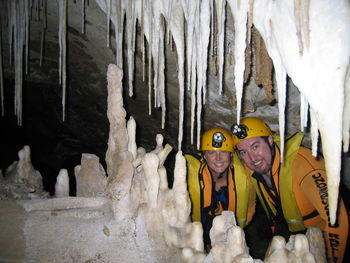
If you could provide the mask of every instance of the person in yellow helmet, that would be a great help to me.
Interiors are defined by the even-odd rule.
[[[271,221],[271,228],[275,235],[281,235],[287,238],[293,233],[305,232],[306,227],[315,226],[322,228],[326,245],[328,262],[343,262],[343,258],[346,247],[348,232],[348,215],[342,199],[340,199],[337,217],[337,222],[333,227],[329,222],[329,215],[327,185],[327,177],[323,157],[314,158],[310,149],[301,146],[303,134],[298,133],[288,138],[285,143],[284,161],[281,163],[280,143],[277,136],[274,136],[268,125],[262,119],[249,117],[241,120],[240,124],[233,125],[231,129],[233,136],[233,145],[241,161],[251,170],[250,174],[260,201],[267,215]]]
[[[232,136],[229,131],[219,128],[215,128],[206,131],[202,136],[200,145],[201,157],[197,157],[193,155],[185,155],[187,162],[188,177],[187,178],[192,207],[191,217],[193,221],[202,221],[204,244],[207,252],[211,249],[211,243],[209,233],[215,216],[220,215],[224,210],[228,210],[236,212],[236,220],[238,225],[244,227],[251,218],[254,213],[255,203],[255,193],[251,181],[244,175],[243,166],[237,167],[232,164],[233,160],[233,149]]]

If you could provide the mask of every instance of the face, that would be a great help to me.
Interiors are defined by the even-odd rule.
[[[261,137],[254,137],[246,139],[240,142],[235,146],[241,159],[247,166],[250,169],[260,174],[264,174],[268,173],[271,169],[272,165],[272,152],[271,147],[273,144],[273,140],[272,136],[269,136],[267,141]]]
[[[204,152],[204,158],[206,162],[214,176],[217,176],[224,172],[229,167],[231,160],[231,152],[218,150],[210,150]]]

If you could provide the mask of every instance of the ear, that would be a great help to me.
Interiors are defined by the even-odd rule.
[[[268,141],[271,147],[273,145],[274,141],[272,135],[269,135],[268,137]]]
[[[202,154],[203,159],[206,161],[207,161],[206,156],[206,151],[203,151]]]

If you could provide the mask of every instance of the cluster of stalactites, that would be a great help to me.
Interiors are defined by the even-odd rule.
[[[96,1],[107,14],[107,46],[109,46],[110,32],[110,22],[113,21],[115,27],[116,51],[117,49],[116,63],[119,67],[123,67],[122,53],[123,49],[123,35],[126,30],[128,61],[128,68],[133,69],[134,65],[135,42],[136,36],[136,24],[140,26],[140,38],[143,64],[143,79],[145,79],[145,70],[146,58],[148,58],[149,115],[152,111],[152,87],[153,89],[153,107],[162,107],[162,128],[164,128],[166,114],[165,81],[164,73],[165,65],[165,42],[172,47],[175,42],[178,60],[179,102],[179,118],[178,149],[181,150],[183,135],[184,105],[184,91],[185,85],[191,94],[191,143],[194,143],[195,131],[196,127],[196,144],[198,149],[200,145],[202,106],[206,101],[208,61],[214,61],[219,80],[218,94],[223,92],[223,80],[225,63],[224,59],[225,55],[226,15],[226,10],[229,10],[234,18],[234,50],[235,66],[234,70],[237,101],[237,122],[241,113],[241,104],[244,73],[251,65],[245,65],[246,54],[246,44],[250,42],[250,30],[252,23],[252,16],[253,0],[247,1],[228,1],[224,0],[216,1],[207,0],[201,1],[161,1],[158,5],[151,0],[129,1],[103,0]],[[128,82],[129,86],[129,95],[133,96],[133,70],[129,70]],[[146,54],[145,39],[149,47]],[[125,29],[123,22],[126,17]]]

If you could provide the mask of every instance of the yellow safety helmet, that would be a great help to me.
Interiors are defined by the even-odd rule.
[[[239,142],[249,138],[261,136],[267,136],[272,135],[272,132],[267,124],[262,120],[258,118],[254,117],[247,117],[242,119],[239,125],[237,124],[232,125],[231,130],[232,134],[233,134],[232,138],[233,142],[233,147],[235,147]]]
[[[201,139],[200,151],[215,150],[219,150],[224,151],[233,152],[233,145],[232,136],[227,130],[219,128],[208,129],[202,136]]]

